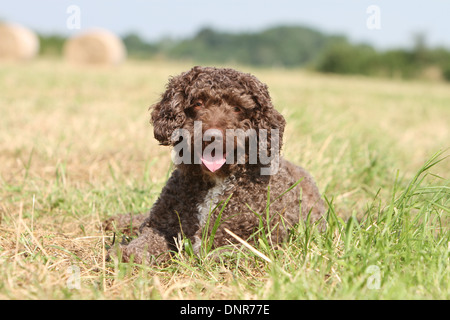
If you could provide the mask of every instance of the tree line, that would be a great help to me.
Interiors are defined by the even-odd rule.
[[[323,72],[345,74],[359,74],[371,76],[384,76],[408,79],[412,78],[429,77],[450,80],[450,50],[444,47],[434,48],[428,48],[424,35],[416,35],[414,39],[414,46],[410,48],[392,49],[381,51],[368,44],[359,44],[351,43],[344,35],[329,35],[312,28],[300,26],[278,26],[258,32],[234,33],[220,31],[209,28],[203,28],[190,38],[176,40],[168,38],[153,42],[148,42],[135,33],[127,34],[122,38],[127,49],[130,58],[141,59],[151,59],[157,57],[191,60],[199,64],[230,63],[266,67],[282,67],[286,68],[301,67]],[[60,55],[65,38],[60,36],[40,36],[42,55]]]

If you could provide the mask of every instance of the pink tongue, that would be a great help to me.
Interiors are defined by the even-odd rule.
[[[212,172],[214,172],[221,168],[226,161],[225,157],[221,156],[214,156],[214,157],[209,154],[207,155],[203,155],[201,159],[203,164]]]

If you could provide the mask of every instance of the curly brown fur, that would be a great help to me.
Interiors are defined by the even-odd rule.
[[[198,252],[203,229],[211,209],[232,195],[222,214],[222,221],[214,237],[214,246],[219,247],[235,241],[223,230],[227,228],[244,239],[248,239],[259,225],[259,219],[255,212],[265,219],[269,193],[270,225],[275,230],[271,233],[273,242],[279,242],[286,238],[289,228],[309,215],[312,222],[320,219],[325,211],[323,202],[313,179],[304,169],[280,158],[277,172],[272,175],[262,175],[260,170],[268,164],[249,162],[249,149],[245,148],[245,164],[227,163],[214,173],[207,169],[203,163],[182,163],[177,166],[162,191],[160,196],[139,228],[139,236],[128,244],[120,246],[122,260],[128,261],[133,256],[135,262],[150,262],[156,256],[161,262],[169,257],[166,253],[170,250],[176,250],[174,239],[181,233],[193,242],[194,248]],[[179,141],[172,140],[172,133],[177,129],[184,129],[191,133],[192,145],[194,140],[194,121],[201,121],[201,134],[212,127],[223,133],[228,129],[254,130],[258,133],[264,128],[268,133],[268,150],[270,150],[271,134],[275,128],[279,133],[279,146],[275,151],[279,156],[285,124],[283,116],[273,108],[267,86],[253,76],[230,69],[223,69],[208,67],[196,67],[178,76],[171,78],[160,101],[152,107],[151,120],[154,127],[154,135],[161,145],[175,146]],[[112,229],[112,221],[116,223],[119,228],[129,226],[130,216],[120,216],[110,219],[105,225],[107,229]],[[214,224],[219,213],[219,208],[211,213],[210,223]],[[300,183],[288,192],[285,192],[301,178]],[[231,152],[235,153],[238,146],[236,141]],[[202,142],[202,150],[207,146],[208,142]],[[224,134],[223,139],[224,148],[227,140]],[[143,216],[134,216],[136,222]],[[258,140],[258,147],[261,147],[262,140]]]

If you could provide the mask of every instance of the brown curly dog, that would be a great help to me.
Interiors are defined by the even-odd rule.
[[[226,231],[226,227],[240,237],[250,241],[261,220],[270,227],[270,240],[276,243],[286,239],[290,227],[309,216],[311,221],[316,221],[322,217],[325,211],[324,204],[313,179],[303,168],[294,165],[280,157],[285,121],[282,115],[273,108],[267,86],[251,75],[228,69],[197,66],[181,75],[171,78],[160,102],[152,106],[151,121],[154,127],[154,135],[161,145],[173,146],[172,157],[175,164],[175,169],[148,215],[119,215],[108,220],[104,225],[106,230],[125,229],[132,223],[139,236],[127,244],[121,244],[119,249],[122,260],[143,263],[168,260],[170,251],[176,251],[175,240],[181,235],[191,240],[196,254],[200,249],[203,230],[211,231],[224,204],[228,200],[221,215],[220,224],[214,235],[214,248],[236,242]]]

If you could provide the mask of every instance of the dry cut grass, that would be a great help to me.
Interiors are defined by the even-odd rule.
[[[362,284],[366,279],[363,272],[351,278],[346,268],[326,255],[318,242],[305,243],[301,236],[278,256],[279,267],[271,267],[257,258],[239,258],[241,249],[227,261],[199,260],[181,256],[176,263],[158,267],[136,267],[132,265],[105,263],[103,250],[111,241],[111,235],[104,235],[98,227],[102,219],[119,212],[141,212],[152,206],[171,170],[169,150],[159,146],[153,138],[147,109],[160,96],[168,77],[189,69],[190,63],[156,62],[131,62],[112,68],[71,67],[59,61],[38,60],[27,64],[7,64],[0,67],[0,299],[95,298],[156,299],[214,298],[218,299],[299,298],[352,298],[362,293],[348,283]],[[242,67],[243,71],[252,72],[269,85],[275,105],[287,119],[284,153],[286,158],[307,168],[315,177],[322,192],[331,199],[338,218],[362,217],[370,206],[389,203],[397,171],[399,189],[433,153],[450,147],[450,88],[447,84],[319,75],[300,71],[253,69]],[[442,297],[439,286],[432,293],[415,284],[415,297]],[[433,168],[433,174],[448,179],[449,161],[442,161]],[[334,253],[340,256],[346,250],[336,230]],[[383,297],[389,294],[363,290],[367,297]],[[448,203],[439,198],[436,203],[448,211]],[[399,285],[395,292],[401,294],[405,289]]]

